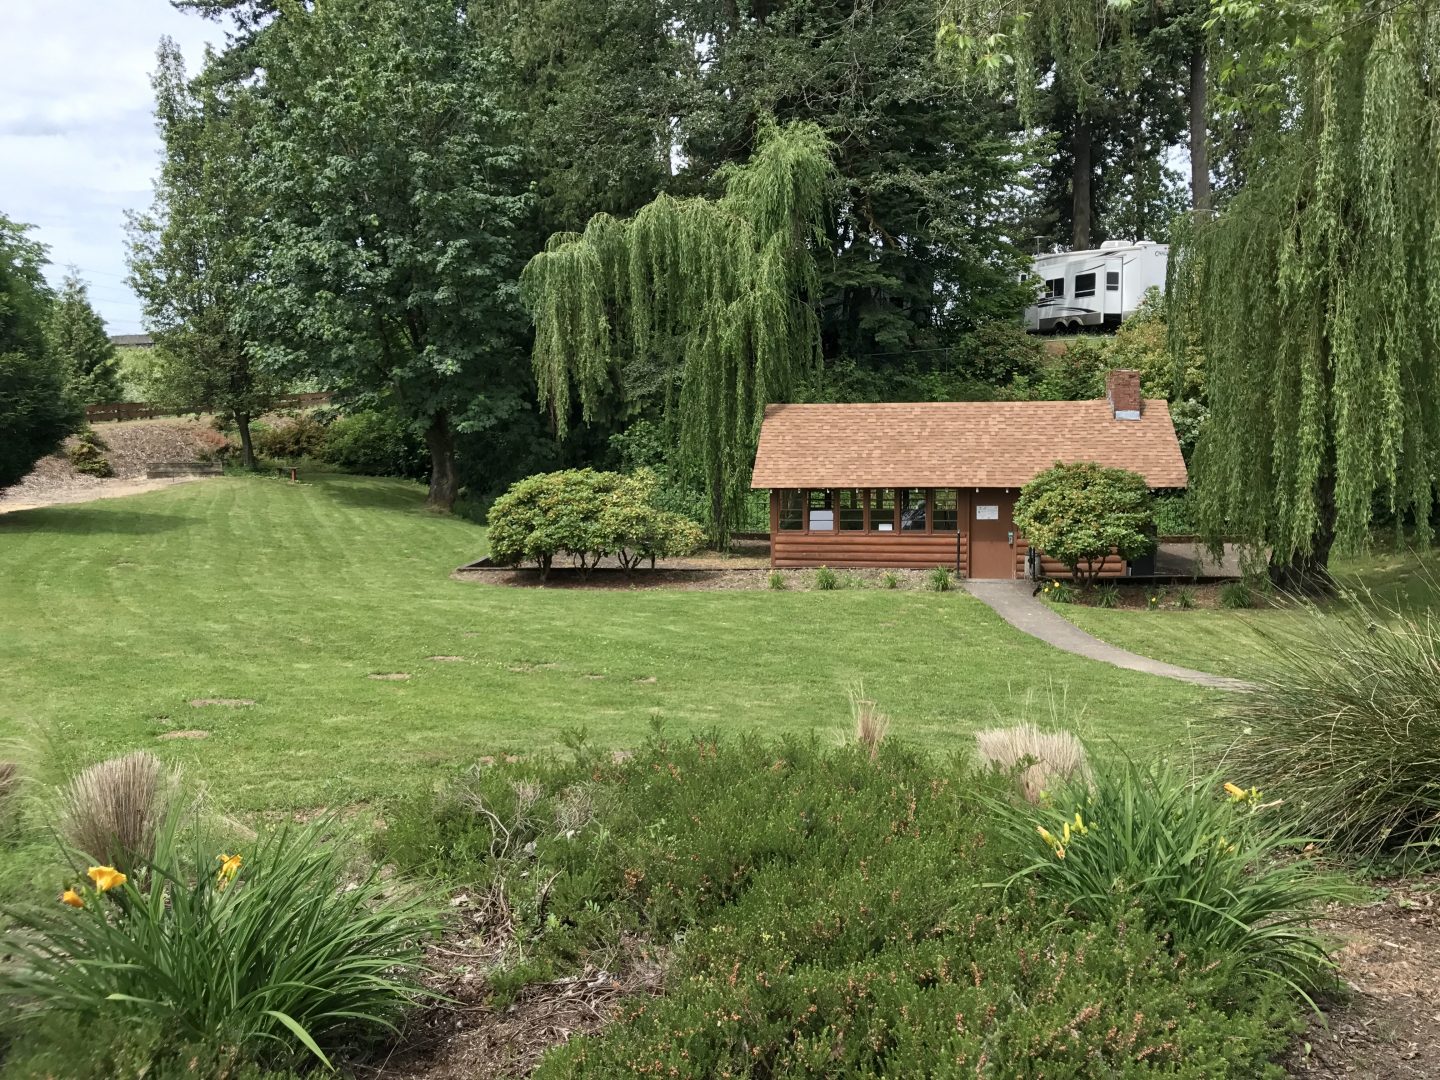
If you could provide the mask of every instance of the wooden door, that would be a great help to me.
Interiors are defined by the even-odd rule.
[[[1016,575],[1015,530],[1013,520],[1014,494],[995,491],[981,491],[972,495],[970,517],[970,577],[978,579],[1013,579]]]

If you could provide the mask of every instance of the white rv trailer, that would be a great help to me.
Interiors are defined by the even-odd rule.
[[[1037,302],[1025,310],[1025,324],[1029,331],[1042,333],[1075,331],[1087,327],[1115,327],[1135,313],[1149,287],[1165,288],[1169,245],[1143,241],[1106,240],[1098,249],[1036,255],[1031,272],[1040,280]]]

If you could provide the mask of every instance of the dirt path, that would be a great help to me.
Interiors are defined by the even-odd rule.
[[[50,492],[43,496],[19,493],[12,497],[0,495],[0,514],[59,505],[82,503],[97,500],[133,495],[206,478],[202,477],[175,477],[159,479],[97,481],[94,486],[76,487]]]

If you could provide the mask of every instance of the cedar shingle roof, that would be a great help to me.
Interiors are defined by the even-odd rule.
[[[1019,487],[1056,462],[1091,461],[1137,471],[1155,488],[1187,487],[1187,474],[1166,401],[1145,400],[1140,420],[1115,420],[1108,400],[1073,401],[772,405],[766,408],[752,481],[752,488],[929,487]]]

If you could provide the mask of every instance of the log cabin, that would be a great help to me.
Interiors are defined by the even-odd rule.
[[[1029,546],[1014,526],[1013,509],[1021,488],[1037,474],[1056,463],[1092,462],[1138,472],[1155,492],[1186,488],[1186,469],[1166,400],[1141,398],[1139,372],[1118,370],[1107,373],[1105,398],[1099,400],[852,404],[778,404],[765,409],[751,487],[770,490],[771,566],[780,567],[926,568],[946,565],[969,579],[1026,578],[1030,565]],[[1047,577],[1069,576],[1066,568],[1036,552],[1035,571]],[[1102,577],[1125,577],[1133,569],[1116,556],[1103,565]]]

